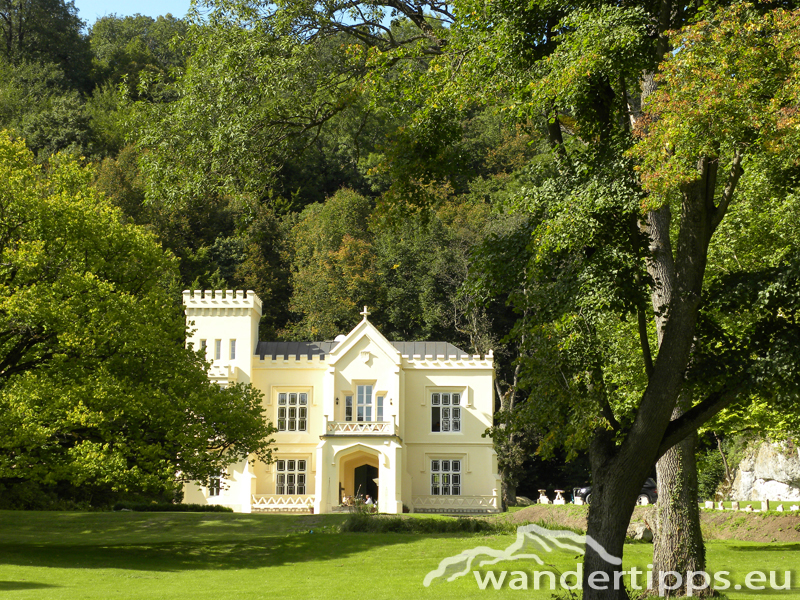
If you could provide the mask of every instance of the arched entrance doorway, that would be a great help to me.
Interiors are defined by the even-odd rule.
[[[354,495],[366,497],[368,495],[375,501],[377,501],[378,495],[378,486],[376,482],[378,478],[378,468],[368,464],[364,464],[354,469]]]
[[[364,498],[368,495],[376,502],[380,491],[378,481],[379,473],[378,451],[360,445],[338,454],[339,498],[340,503],[346,497],[354,498],[358,496]]]

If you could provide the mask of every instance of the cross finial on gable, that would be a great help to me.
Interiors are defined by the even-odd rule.
[[[367,306],[364,306],[364,310],[360,313],[359,314],[363,315],[363,320],[367,320],[367,316],[371,314],[367,309]]]

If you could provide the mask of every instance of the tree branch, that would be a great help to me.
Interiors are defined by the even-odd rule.
[[[720,411],[733,403],[740,397],[740,386],[734,385],[725,390],[713,393],[674,420],[669,423],[658,450],[659,459],[665,452],[710,419]]]
[[[719,203],[712,211],[711,224],[712,233],[718,227],[725,215],[743,171],[741,165],[743,158],[743,154],[738,148],[735,153],[726,185],[723,191],[722,197]]]

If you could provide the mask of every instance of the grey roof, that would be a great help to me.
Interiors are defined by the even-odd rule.
[[[324,358],[338,342],[332,341],[300,342],[288,342],[260,341],[257,345],[255,354],[261,358],[270,357],[274,359],[280,356],[286,358],[293,356],[298,358],[302,356],[307,356],[309,357],[319,355]]]
[[[403,355],[410,356],[419,355],[424,358],[426,356],[434,356],[432,357],[443,356],[448,357],[454,355],[459,358],[467,353],[455,346],[447,342],[436,341],[424,342],[395,342],[390,343]]]
[[[291,356],[297,357],[306,356],[310,357],[320,355],[322,359],[339,343],[334,341],[290,342],[260,341],[257,345],[255,353],[262,359],[269,357],[273,359],[280,357],[287,358]],[[401,354],[409,356],[418,355],[424,357],[429,355],[434,357],[443,355],[448,357],[454,355],[459,358],[466,353],[448,342],[432,342],[390,342]]]

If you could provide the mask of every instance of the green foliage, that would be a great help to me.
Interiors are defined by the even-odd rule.
[[[206,21],[199,17],[189,30],[188,41],[195,49],[176,87],[178,98],[167,104],[142,104],[140,146],[149,150],[142,157],[148,196],[168,205],[182,205],[185,200],[225,194],[250,194],[264,198],[278,168],[295,148],[291,141],[302,137],[308,142],[325,122],[351,102],[353,72],[343,64],[343,50],[341,43],[305,42],[268,20],[253,19],[219,10]]]
[[[148,72],[150,81],[158,79],[157,87],[148,89],[151,98],[163,97],[166,85],[172,81],[172,72],[185,66],[186,56],[191,50],[182,44],[188,30],[188,23],[169,14],[154,19],[140,14],[122,17],[111,14],[98,19],[91,28],[90,35],[95,81],[113,85],[124,84],[128,95],[136,99],[142,70]]]
[[[697,460],[698,492],[698,500],[716,500],[716,493],[720,485],[724,480],[726,475],[723,460],[717,449],[713,448],[698,455]]]
[[[0,46],[0,62],[18,64],[22,62],[55,63],[64,73],[71,89],[82,91],[89,91],[91,58],[88,40],[82,33],[83,21],[79,19],[77,9],[72,1],[56,0],[29,0],[23,1],[5,0],[0,6],[0,32],[3,42]]]
[[[671,41],[674,47],[679,48],[665,64],[660,75],[661,86],[648,100],[646,107],[652,118],[642,123],[644,136],[633,152],[642,162],[641,170],[643,186],[661,196],[695,179],[698,157],[724,158],[737,154],[752,154],[760,151],[781,152],[785,161],[796,164],[800,156],[797,152],[797,99],[800,95],[800,58],[795,42],[800,32],[800,13],[779,8],[759,15],[750,4],[736,4],[704,16],[700,21],[675,33]]]
[[[304,210],[291,233],[292,247],[292,277],[294,292],[290,306],[292,311],[301,315],[302,319],[293,329],[292,335],[297,339],[332,339],[338,334],[349,330],[359,319],[358,313],[364,305],[376,305],[376,280],[371,236],[368,232],[367,223],[371,208],[369,200],[349,190],[341,190],[324,204],[311,205]]]
[[[0,196],[4,217],[0,226],[2,260],[0,306],[0,479],[98,486],[114,490],[171,490],[177,478],[204,481],[217,476],[228,465],[252,454],[269,461],[271,425],[263,421],[260,394],[248,386],[239,385],[221,389],[208,381],[202,358],[184,347],[185,321],[180,305],[174,301],[175,263],[146,230],[120,222],[120,214],[91,187],[92,171],[63,156],[52,157],[48,172],[36,166],[22,142],[12,141],[4,134],[0,141]]]
[[[62,69],[56,63],[41,63],[21,60],[15,63],[0,61],[0,127],[13,130],[27,141],[29,148],[43,157],[62,150],[85,155],[90,152],[91,142],[88,129],[89,123],[80,95],[76,91],[69,89],[69,84]]]

